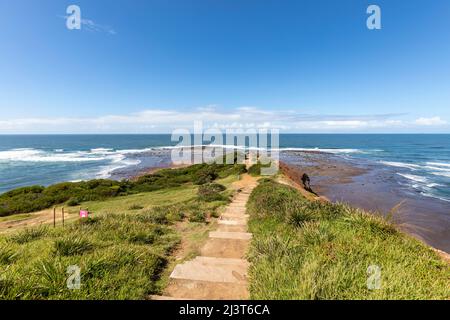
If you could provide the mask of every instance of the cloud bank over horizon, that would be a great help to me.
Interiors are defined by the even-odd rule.
[[[389,114],[357,115],[318,115],[303,113],[293,110],[269,110],[246,106],[224,111],[213,105],[186,111],[158,109],[145,109],[139,112],[127,114],[113,114],[94,117],[41,117],[17,118],[0,120],[0,134],[46,134],[59,133],[63,134],[104,133],[169,133],[176,129],[192,129],[195,121],[201,121],[204,128],[232,129],[269,128],[279,129],[281,133],[450,133],[450,126],[448,121],[440,116],[433,115],[416,117],[406,114],[395,113]]]

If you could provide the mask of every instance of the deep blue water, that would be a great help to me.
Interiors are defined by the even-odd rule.
[[[169,160],[170,152],[160,147],[170,147],[176,145],[171,140],[170,135],[0,135],[0,193],[22,186],[38,184],[46,185],[62,181],[71,181],[94,178],[106,178],[118,172],[132,171],[139,167],[158,166]],[[450,135],[338,135],[324,134],[318,135],[296,134],[280,135],[280,149],[300,149],[324,151],[355,159],[361,158],[394,168],[398,178],[408,183],[414,189],[424,195],[450,201]]]

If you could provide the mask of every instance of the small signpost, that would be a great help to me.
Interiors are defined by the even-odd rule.
[[[56,207],[54,207],[53,210],[53,225],[55,229],[56,226]]]
[[[62,207],[62,224],[64,228],[64,215],[65,211],[64,213],[64,207]]]
[[[88,218],[89,213],[88,209],[84,210],[83,211],[80,207],[80,210],[79,215],[80,213],[80,218]]]

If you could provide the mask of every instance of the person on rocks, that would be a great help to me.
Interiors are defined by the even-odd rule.
[[[302,176],[301,180],[302,180],[303,185],[305,189],[306,190],[310,192],[313,192],[310,185],[310,178],[305,172]]]

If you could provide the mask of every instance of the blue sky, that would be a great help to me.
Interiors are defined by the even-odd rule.
[[[194,120],[203,120],[206,126],[277,127],[286,132],[450,132],[450,4],[448,0],[374,1],[352,0],[278,1],[244,0],[180,0],[54,1],[0,0],[0,133],[137,133],[170,132],[173,128],[191,126]],[[65,21],[66,9],[71,3],[80,6],[83,22],[81,30],[67,30]],[[382,14],[382,30],[368,30],[366,26],[366,10],[369,4],[379,4]]]

